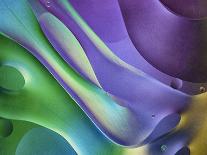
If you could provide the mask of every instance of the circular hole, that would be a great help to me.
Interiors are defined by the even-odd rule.
[[[202,93],[206,92],[206,88],[202,86],[201,88],[200,86],[200,92]]]
[[[24,87],[25,81],[23,76],[16,68],[9,66],[3,65],[5,66],[0,66],[0,87],[7,90],[12,90],[14,91],[19,90]]]
[[[1,118],[0,119],[0,138],[4,138],[9,136],[12,132],[13,130],[13,126],[11,121],[7,119]]]
[[[155,114],[152,114],[151,117],[154,118],[155,118]]]
[[[175,89],[181,89],[183,85],[183,81],[177,78],[176,78],[172,80],[170,86]]]

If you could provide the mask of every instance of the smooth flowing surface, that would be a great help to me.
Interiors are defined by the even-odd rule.
[[[111,0],[101,1],[94,0],[90,1],[64,0],[0,0],[0,123],[0,153],[9,154],[25,155],[33,153],[55,155],[59,153],[63,154],[98,155],[131,155],[135,154],[146,155],[186,155],[190,154],[197,155],[206,155],[207,151],[205,147],[206,129],[206,101],[207,97],[206,88],[206,80],[205,65],[205,53],[202,38],[205,42],[205,34],[200,35],[200,26],[205,27],[205,22],[201,22],[203,15],[189,14],[189,10],[185,14],[179,13],[186,9],[178,8],[169,1],[152,1],[148,0],[142,1]],[[183,40],[183,34],[178,31],[181,27],[186,30],[182,33],[193,36]],[[166,29],[160,27],[159,21],[166,22]],[[36,138],[38,134],[42,139]],[[178,27],[173,26],[176,22]],[[188,15],[194,17],[183,17]],[[198,9],[202,9],[199,4]],[[158,14],[158,18],[153,17]],[[193,96],[189,94],[199,94]],[[192,64],[193,59],[196,63]]]

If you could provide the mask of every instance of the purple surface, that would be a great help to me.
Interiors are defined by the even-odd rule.
[[[207,62],[206,64],[207,54],[206,50],[207,46],[207,32],[206,19],[201,19],[193,20],[195,19],[186,18],[174,14],[170,11],[158,0],[154,1],[148,0],[143,1],[123,0],[119,0],[121,8],[126,25],[128,31],[131,39],[136,47],[144,58],[154,66],[165,73],[187,81],[196,82],[206,82],[207,78]],[[173,4],[177,6],[176,2]],[[181,8],[185,6],[182,4]]]
[[[80,43],[84,50],[103,89],[101,89],[89,82],[92,87],[100,93],[107,94],[116,102],[127,109],[130,114],[129,128],[128,133],[128,137],[121,138],[113,132],[109,131],[93,114],[93,112],[81,99],[78,93],[71,89],[70,87],[47,60],[38,53],[43,49],[34,41],[39,41],[38,37],[30,40],[27,33],[22,34],[17,31],[12,34],[13,27],[5,28],[5,34],[7,35],[29,50],[52,74],[63,87],[76,101],[84,111],[104,134],[110,139],[121,145],[130,146],[135,146],[145,144],[151,142],[150,148],[155,155],[160,153],[157,146],[165,144],[170,146],[163,154],[169,155],[170,154],[180,153],[187,154],[189,150],[185,147],[187,144],[187,132],[179,131],[173,132],[155,143],[153,141],[171,131],[180,122],[180,113],[188,107],[192,97],[176,89],[180,89],[185,86],[187,91],[195,88],[190,88],[191,84],[187,86],[185,81],[172,77],[160,72],[151,66],[144,58],[166,73],[192,82],[205,82],[207,74],[204,72],[206,65],[205,61],[206,55],[204,49],[206,48],[204,31],[205,25],[205,19],[192,19],[176,15],[171,12],[158,1],[146,1],[119,0],[124,19],[123,21],[118,2],[114,0],[98,1],[84,1],[70,0],[71,3],[92,29],[115,54],[124,61],[138,68],[134,71],[114,61],[102,53],[93,42],[75,21],[71,16],[71,13],[66,11],[65,5],[61,5],[60,1],[51,1],[49,7],[45,6],[39,13],[47,12],[46,8],[65,24],[74,34]],[[63,59],[73,66],[76,70],[76,65],[71,64],[71,59],[65,55],[63,50],[59,52]],[[59,49],[49,34],[48,39],[55,49]],[[172,3],[167,3],[168,7],[173,7]],[[44,19],[40,21],[40,25],[44,25]],[[178,13],[183,10],[181,6],[181,10],[174,10]],[[44,6],[46,1],[40,0]],[[167,85],[162,83],[169,83],[171,87]],[[41,30],[46,33],[46,28]],[[145,57],[143,58],[139,53],[139,52]],[[155,80],[155,77],[161,81]],[[75,72],[71,68],[71,72]]]
[[[81,1],[69,0],[76,10],[92,29],[117,56],[129,64],[130,64],[141,70],[164,83],[170,86],[172,80],[173,82],[175,78],[167,74],[163,73],[154,67],[141,56],[139,52],[140,49],[137,50],[132,43],[127,31],[125,25],[119,5],[117,0],[95,1],[97,0],[87,1]],[[56,4],[57,8],[47,7],[47,9],[51,11],[56,13],[55,15],[63,21],[73,32],[80,42],[87,54],[88,50],[96,51],[87,38],[81,31],[74,22],[69,19],[66,16],[65,10],[57,5]],[[178,90],[180,90],[189,94],[200,94],[199,88],[202,86],[207,88],[207,83],[194,83],[183,81],[183,86]],[[150,46],[148,42],[146,42],[145,45]],[[41,2],[45,5],[45,0]],[[157,59],[160,60],[160,58]]]

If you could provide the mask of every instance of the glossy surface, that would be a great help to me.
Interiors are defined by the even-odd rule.
[[[0,5],[0,50],[0,118],[0,153],[9,154],[25,155],[33,153],[55,155],[59,153],[64,154],[97,155],[131,155],[135,154],[148,155],[177,155],[181,154],[206,155],[207,151],[205,147],[206,129],[206,100],[207,96],[205,78],[205,56],[198,52],[189,51],[188,59],[179,60],[180,54],[186,54],[174,49],[181,47],[172,45],[168,36],[160,36],[160,40],[152,37],[158,32],[149,28],[168,15],[178,18],[181,23],[188,19],[172,13],[159,1],[107,0],[103,2],[94,0],[90,1],[62,0],[21,0],[17,1],[11,0],[1,0]],[[172,20],[161,33],[171,33],[173,38],[178,37],[177,44],[182,44],[182,34],[168,32]],[[151,19],[151,12],[147,12],[146,4],[152,12],[156,10],[158,14],[165,9],[164,14],[161,13],[157,21]],[[152,53],[155,44],[159,49],[160,55]],[[202,61],[192,65],[189,61],[197,58]],[[190,31],[189,35],[195,36],[199,32]],[[194,45],[189,42],[191,38],[184,41],[189,46]],[[202,45],[196,43],[197,47],[205,49]],[[165,39],[165,43],[160,44],[161,39]],[[169,50],[162,54],[166,46]],[[155,65],[151,58],[160,64]],[[172,6],[168,0],[166,5]],[[181,70],[181,74],[177,74],[177,70]],[[178,67],[181,62],[184,67]],[[145,52],[142,48],[148,48]],[[173,57],[171,52],[176,53]],[[198,68],[199,63],[203,64]],[[177,65],[176,70],[172,69]],[[145,23],[145,28],[141,25]],[[154,41],[149,42],[149,38]],[[146,52],[150,52],[149,57]],[[169,59],[164,59],[169,55]],[[187,23],[192,26],[191,22]]]

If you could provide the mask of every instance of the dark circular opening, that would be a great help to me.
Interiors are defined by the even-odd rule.
[[[177,78],[176,78],[172,80],[170,86],[175,89],[181,89],[183,85],[183,81]]]
[[[206,88],[202,86],[200,88],[200,93],[202,93],[206,92]]]

